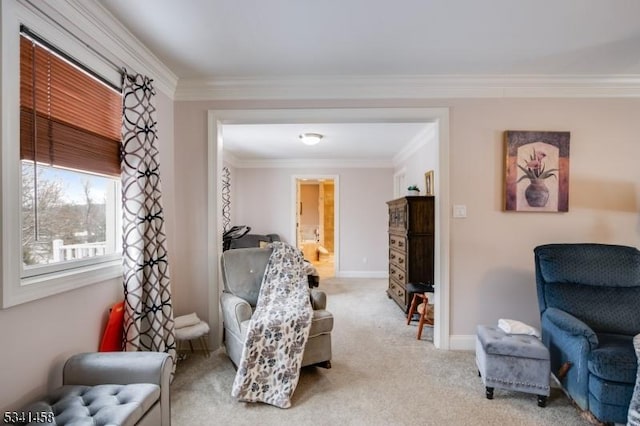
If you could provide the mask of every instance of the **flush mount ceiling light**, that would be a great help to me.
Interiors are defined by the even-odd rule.
[[[320,141],[323,137],[323,135],[318,133],[303,133],[305,134],[300,134],[299,137],[302,142],[307,145],[315,145],[320,142]]]

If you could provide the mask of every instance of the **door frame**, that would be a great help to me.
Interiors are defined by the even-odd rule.
[[[334,273],[337,278],[339,275],[340,243],[339,192],[339,174],[293,174],[291,177],[291,198],[292,202],[291,207],[290,241],[297,241],[297,231],[296,226],[298,206],[297,203],[297,181],[304,179],[316,180],[321,179],[334,180],[334,268]]]
[[[223,128],[224,124],[245,124],[337,123],[369,123],[392,122],[435,123],[438,144],[438,166],[435,170],[436,215],[435,258],[435,282],[434,303],[435,307],[434,344],[436,348],[449,349],[450,345],[450,178],[449,107],[427,108],[389,108],[381,107],[359,108],[326,108],[208,110],[208,158],[207,217],[208,255],[209,264],[208,279],[210,294],[209,312],[211,321],[217,321],[221,337],[222,326],[219,317],[219,298],[222,291],[219,264],[222,245],[222,198],[222,168]]]

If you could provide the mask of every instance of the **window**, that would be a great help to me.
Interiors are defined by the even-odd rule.
[[[119,204],[120,166],[121,94],[34,34],[23,28],[20,39],[20,129],[22,278],[36,277],[113,260],[121,249]]]
[[[92,29],[92,24],[80,20],[78,26],[64,27],[39,8],[56,9],[40,3],[19,1],[3,2],[1,7],[0,44],[2,67],[0,74],[0,133],[2,144],[0,184],[2,197],[0,205],[0,310],[105,281],[115,284],[122,278],[121,242],[122,238],[119,157],[121,111],[119,49],[111,50],[86,37],[81,27]],[[110,122],[111,133],[103,133],[102,127]],[[113,101],[102,103],[102,96],[109,96]],[[99,246],[102,242],[105,249],[81,245]],[[49,206],[48,216],[42,209]],[[58,250],[53,249],[54,239]]]

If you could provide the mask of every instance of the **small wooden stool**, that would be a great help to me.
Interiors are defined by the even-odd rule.
[[[417,339],[420,341],[424,325],[433,326],[434,322],[434,314],[433,305],[428,303],[429,299],[428,293],[414,293],[407,317],[407,325],[409,325],[416,310],[420,314],[418,326]]]

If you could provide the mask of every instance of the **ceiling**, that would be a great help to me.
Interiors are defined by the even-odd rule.
[[[258,77],[263,78],[354,76],[596,76],[603,77],[640,76],[640,0],[397,0],[327,0],[321,1],[265,0],[97,0],[179,77],[179,81]],[[420,130],[417,125],[355,125],[326,125],[320,130],[293,125],[241,126],[225,129],[225,148],[239,158],[307,158],[315,156],[349,157],[365,152],[370,156],[390,159],[411,141]],[[307,147],[290,142],[302,131],[317,131],[328,135],[319,146]]]
[[[424,134],[433,124],[419,123],[315,123],[311,124],[235,124],[223,126],[223,147],[233,154],[234,158],[245,161],[293,159],[306,160],[318,160],[365,161],[377,164],[383,164],[394,158],[400,151],[416,141],[419,136]],[[298,136],[304,133],[320,133],[323,137],[317,145],[309,146],[302,144]]]
[[[640,74],[640,2],[636,0],[405,0],[327,0],[321,1],[265,0],[98,0],[180,78],[209,78],[215,76],[349,75],[520,74]]]

